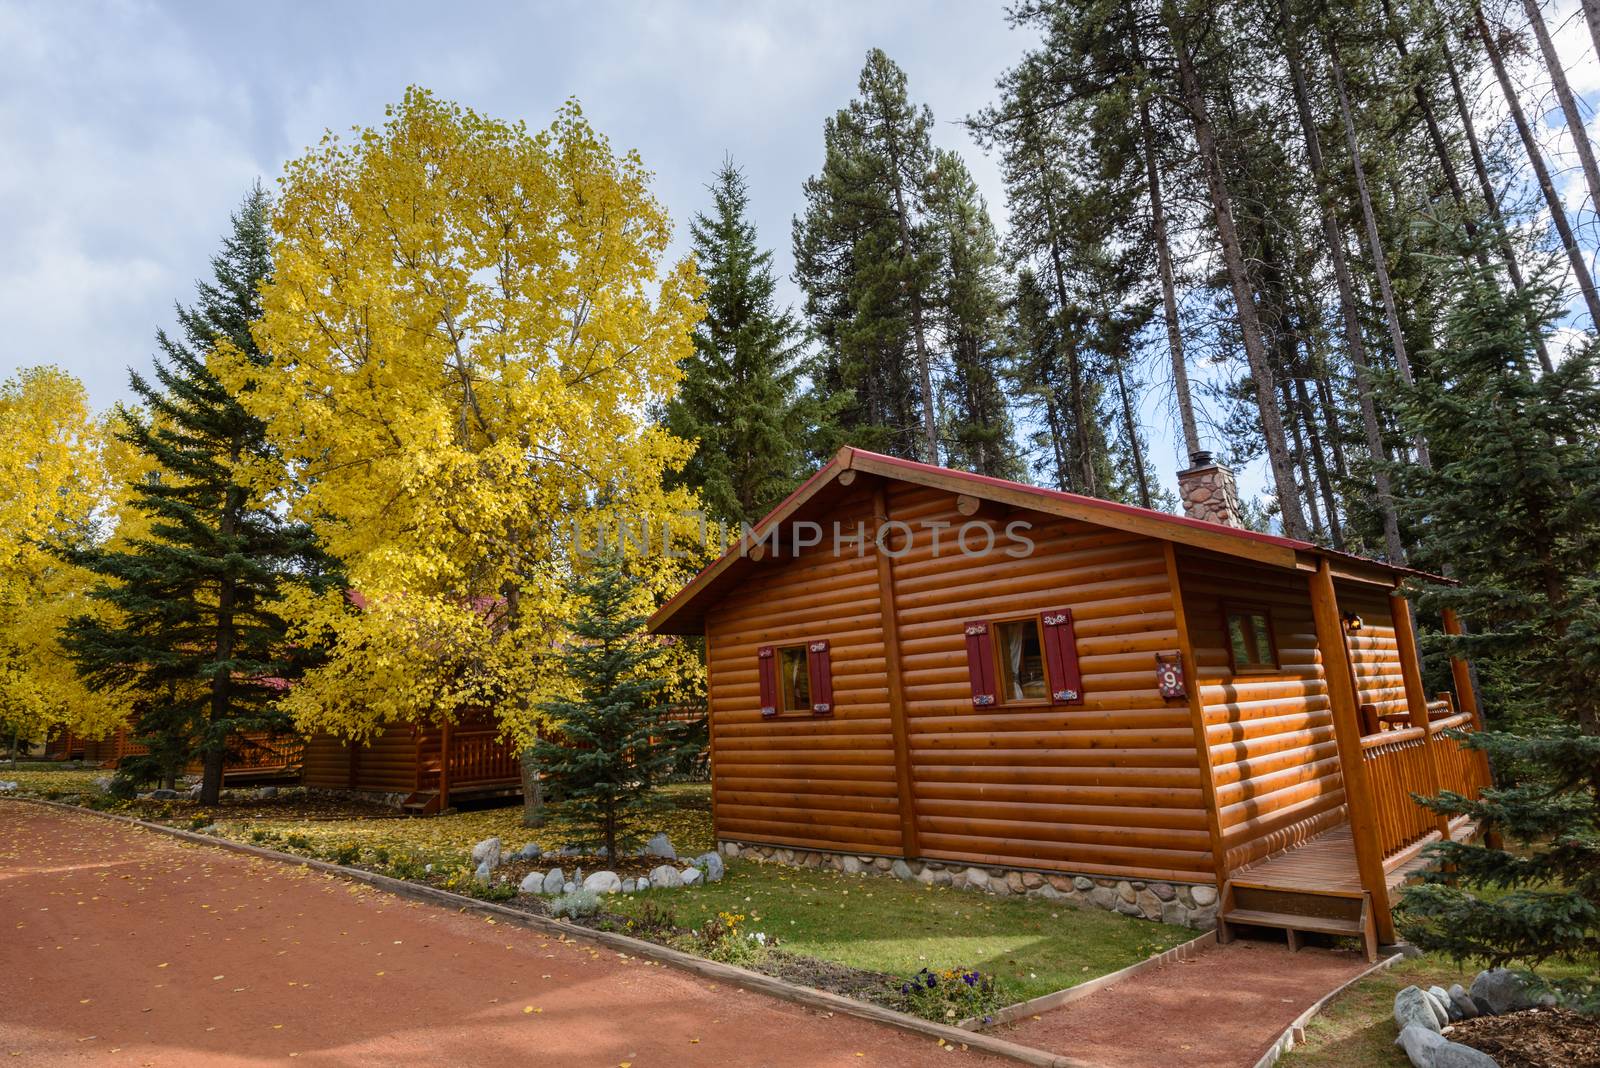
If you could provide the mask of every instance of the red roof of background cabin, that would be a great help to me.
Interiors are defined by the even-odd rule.
[[[1436,581],[1449,581],[1412,569],[1323,547],[1303,540],[1241,528],[1082,495],[914,461],[845,446],[751,528],[758,535],[789,518],[792,511],[808,501],[846,469],[927,485],[955,483],[973,496],[989,499],[1013,499],[1016,506],[1061,514],[1060,506],[1088,514],[1075,517],[1109,526],[1138,525],[1148,535],[1215,551],[1229,552],[1228,542],[1238,545],[1238,555],[1257,556],[1244,547],[1254,545],[1287,559],[1264,561],[1286,567],[1302,553],[1376,569],[1396,578],[1409,575]],[[689,605],[717,595],[717,581],[736,561],[745,558],[742,545],[735,545],[698,574],[652,616],[647,627],[657,633],[697,633],[701,614],[679,621]]]

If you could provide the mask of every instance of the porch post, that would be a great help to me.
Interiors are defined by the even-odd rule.
[[[1397,589],[1390,594],[1391,610],[1407,700],[1412,726],[1422,728],[1430,796],[1437,796],[1442,786],[1438,763],[1438,746],[1430,723],[1411,608],[1406,597]],[[1450,838],[1448,817],[1440,813],[1434,813],[1434,822],[1443,840]]]
[[[1383,944],[1396,941],[1385,872],[1377,833],[1375,804],[1365,765],[1353,677],[1330,566],[1323,558],[1309,581],[1311,604],[1339,753],[1357,865],[1363,888],[1370,894],[1378,937]]]
[[[440,803],[438,811],[442,813],[449,808],[450,776],[451,744],[451,726],[448,716],[442,720],[441,735],[441,749],[439,789]]]
[[[1482,719],[1468,661],[1458,656],[1452,656],[1449,661],[1459,710],[1472,713],[1474,729],[1483,730]],[[1464,633],[1459,617],[1454,609],[1445,608],[1442,613],[1444,630],[1449,635],[1458,636]]]

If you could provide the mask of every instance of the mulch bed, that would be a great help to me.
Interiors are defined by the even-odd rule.
[[[1471,1046],[1493,1057],[1502,1068],[1600,1068],[1600,1018],[1583,1015],[1568,1009],[1538,1008],[1499,1016],[1485,1016],[1454,1024],[1448,1037],[1455,1041]]]

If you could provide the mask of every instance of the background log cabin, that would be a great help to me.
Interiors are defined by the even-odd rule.
[[[498,724],[487,712],[466,714],[458,724],[389,724],[367,744],[355,743],[324,733],[308,738],[302,782],[306,787],[347,790],[396,798],[402,810],[415,815],[430,815],[449,809],[455,802],[522,796],[520,764],[514,745],[502,737]]]
[[[1362,937],[1370,950],[1393,937],[1388,898],[1427,842],[1472,828],[1446,825],[1409,798],[1447,788],[1473,794],[1486,780],[1486,766],[1441,731],[1480,726],[1462,664],[1454,697],[1426,701],[1402,580],[1427,576],[1272,535],[845,449],[651,618],[652,631],[706,636],[715,822],[720,842],[1022,872],[1214,888],[1221,910],[1184,914],[1189,922],[1270,926]],[[1207,486],[1227,469],[1201,468]]]

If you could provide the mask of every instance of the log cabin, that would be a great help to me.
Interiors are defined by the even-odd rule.
[[[275,735],[260,730],[238,732],[230,737],[224,765],[224,781],[227,786],[292,781],[299,778],[304,751],[304,739],[293,733]],[[77,760],[109,769],[117,768],[126,757],[146,755],[149,747],[136,740],[134,727],[122,724],[105,737],[93,738],[63,730],[52,736],[46,743],[45,757],[54,761]],[[201,774],[200,760],[193,760],[184,770],[189,774]]]
[[[487,713],[466,714],[458,723],[418,724],[389,724],[368,743],[355,743],[327,734],[315,734],[307,740],[302,784],[311,788],[346,790],[391,798],[403,811],[413,815],[433,815],[451,808],[456,802],[522,797],[520,762],[514,746],[502,736],[497,722]]]
[[[1459,744],[1459,733],[1482,728],[1466,664],[1452,663],[1453,693],[1427,699],[1404,582],[1426,575],[1240,526],[1231,473],[1202,454],[1180,477],[1184,517],[845,448],[652,616],[653,633],[705,636],[715,830],[722,851],[854,871],[870,866],[927,882],[1046,896],[1231,934],[1238,925],[1282,928],[1294,947],[1306,931],[1360,938],[1370,956],[1395,937],[1389,906],[1428,843],[1474,830],[1433,815],[1410,798],[1450,789],[1473,796],[1488,781],[1486,763]]]

